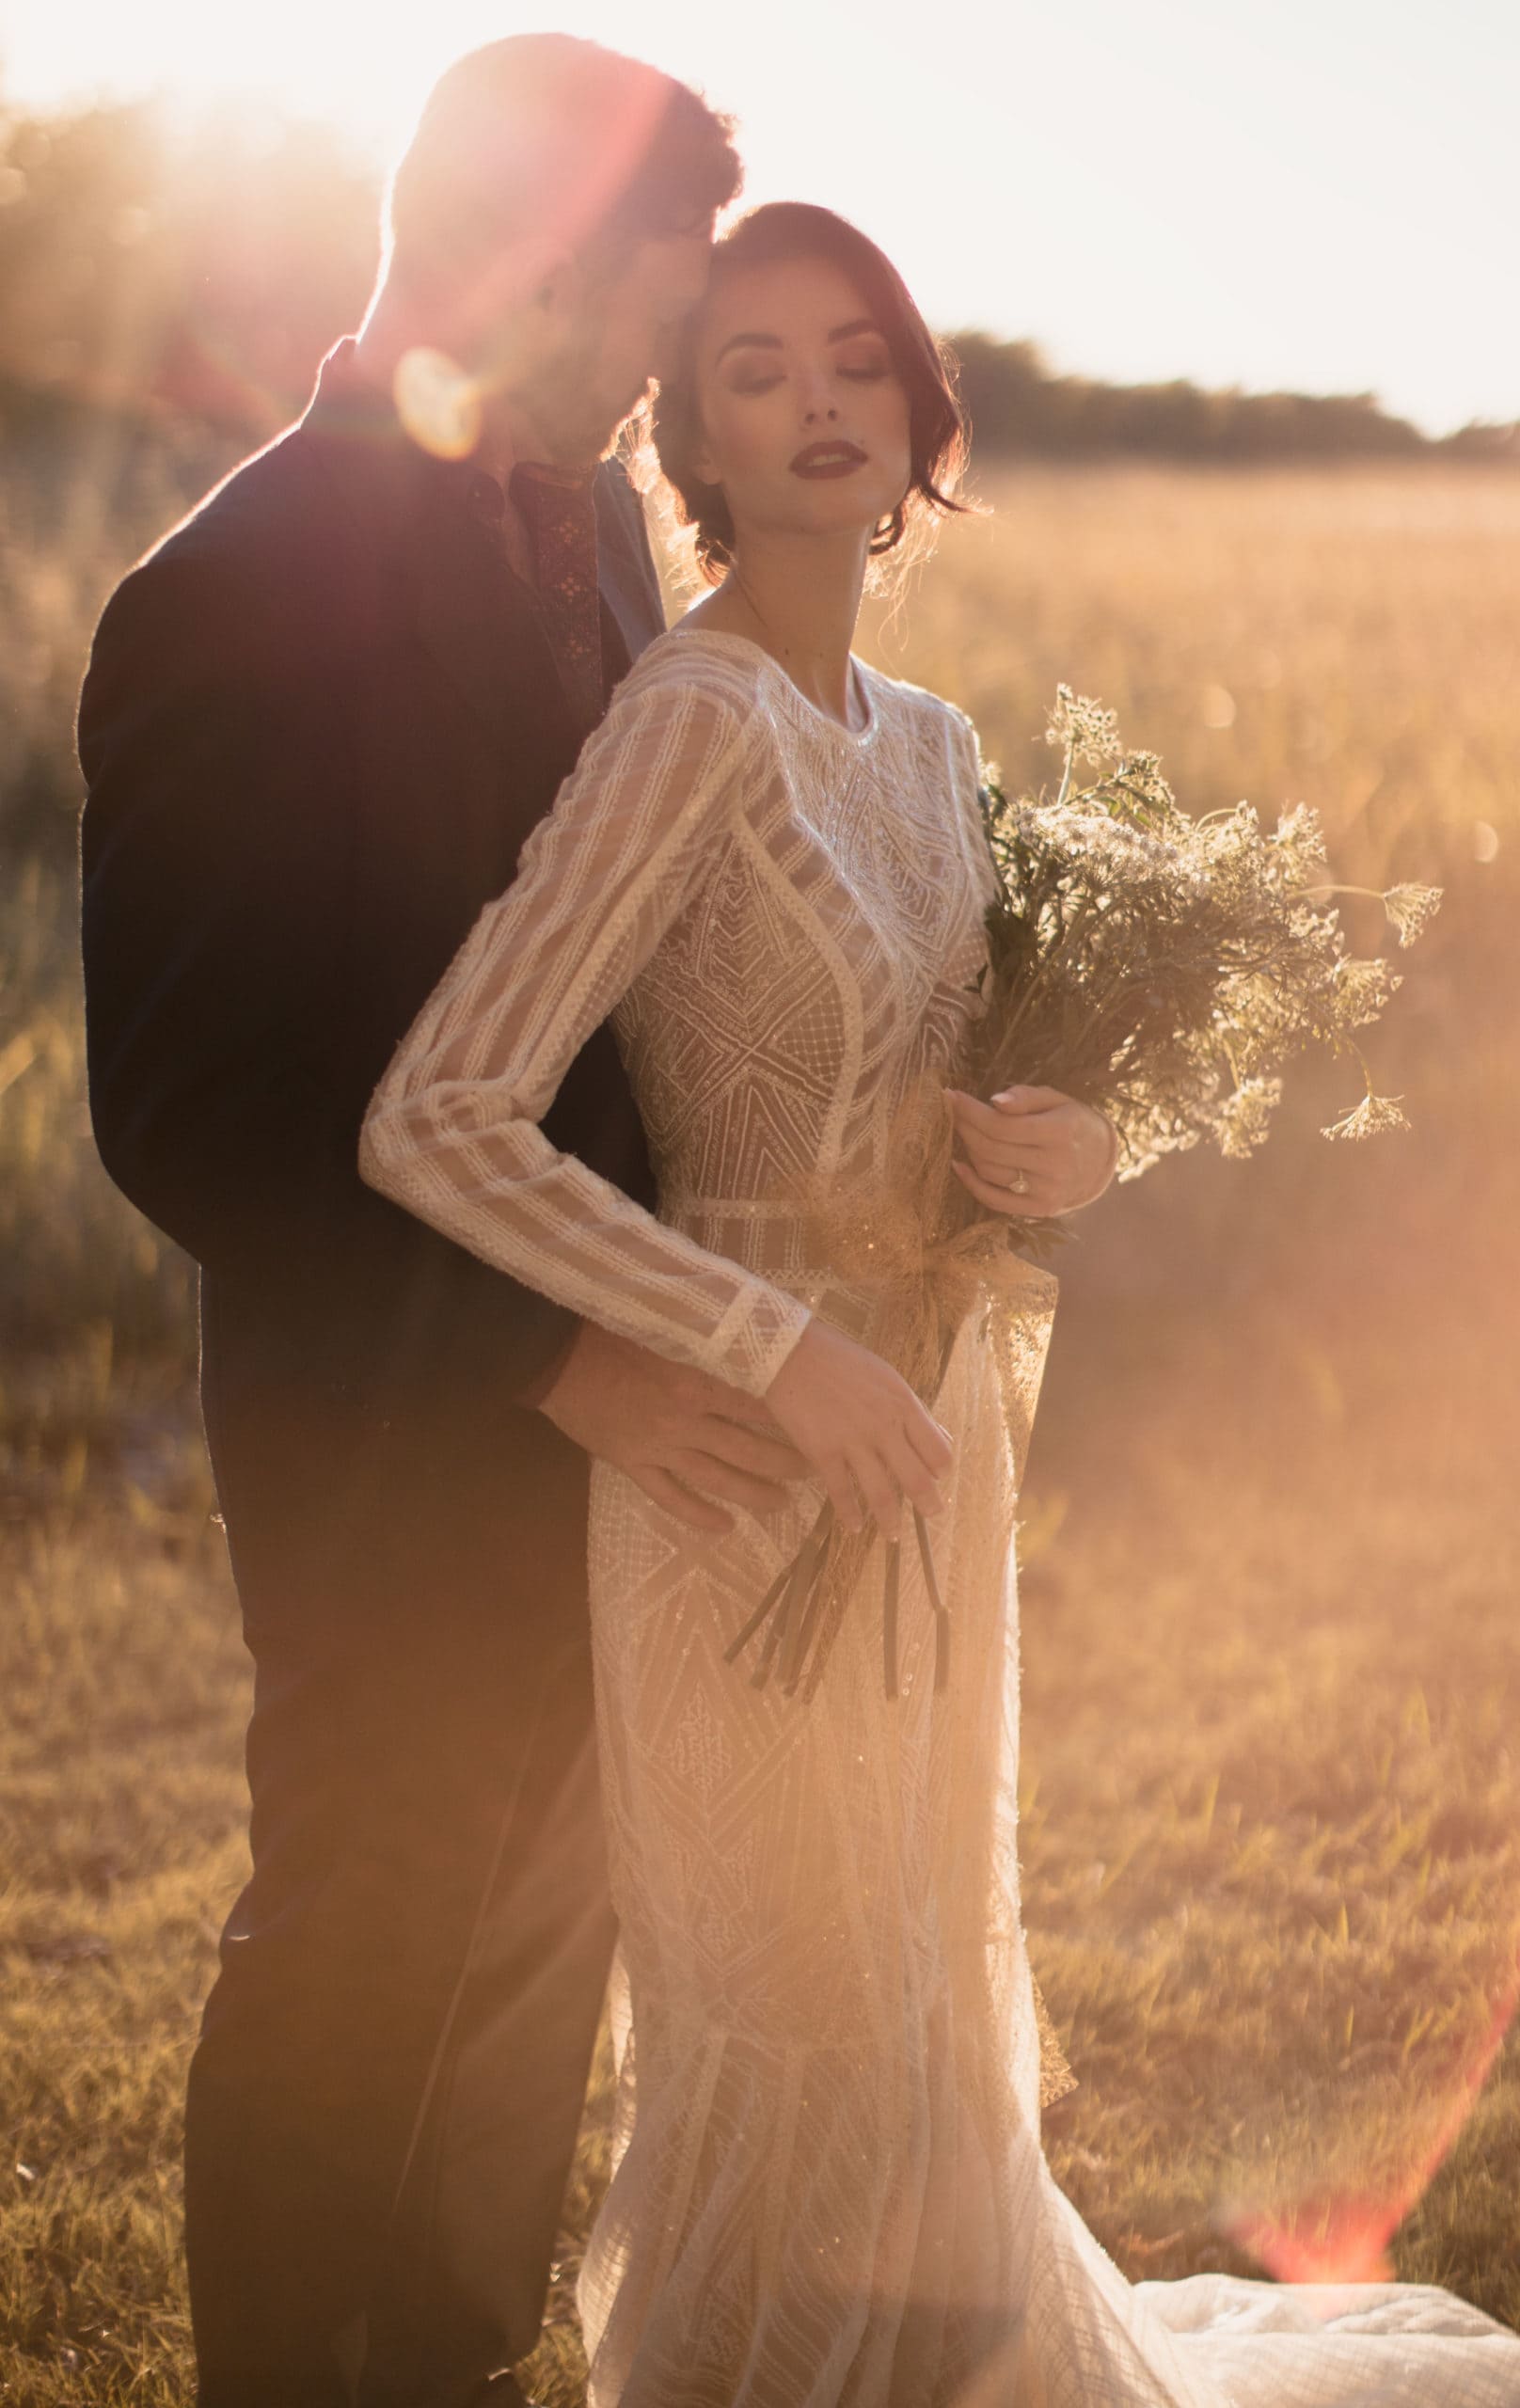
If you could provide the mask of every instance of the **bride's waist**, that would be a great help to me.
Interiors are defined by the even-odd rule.
[[[863,1340],[874,1332],[880,1306],[830,1248],[815,1219],[792,1201],[706,1196],[680,1191],[662,1194],[658,1216],[708,1251],[719,1254],[787,1291],[811,1309]]]
[[[891,1354],[905,1314],[919,1308],[913,1277],[904,1282],[901,1260],[895,1275],[879,1258],[872,1231],[802,1211],[789,1201],[669,1194],[660,1200],[660,1217],[712,1255],[721,1255],[773,1285],[862,1345]]]
[[[781,1280],[791,1271],[801,1276],[826,1272],[831,1267],[822,1259],[815,1224],[795,1202],[675,1191],[661,1194],[658,1217],[706,1248]]]
[[[878,1211],[871,1190],[855,1185],[846,1212],[810,1210],[792,1198],[714,1196],[674,1189],[662,1193],[658,1216],[703,1246],[781,1287],[823,1317],[870,1343],[926,1295],[958,1323],[976,1297],[995,1295],[1049,1313],[1056,1291],[1054,1277],[1003,1244],[977,1258],[944,1243],[927,1247],[910,1212]]]

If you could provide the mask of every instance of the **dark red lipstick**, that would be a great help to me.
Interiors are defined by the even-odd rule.
[[[789,465],[792,472],[807,478],[829,478],[847,475],[865,463],[867,455],[860,447],[838,438],[817,441],[806,447],[797,454]]]

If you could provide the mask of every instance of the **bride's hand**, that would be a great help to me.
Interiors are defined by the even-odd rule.
[[[1025,1217],[1053,1217],[1081,1209],[1105,1191],[1116,1170],[1118,1150],[1117,1131],[1100,1113],[1052,1087],[1034,1085],[1009,1087],[987,1102],[958,1090],[949,1090],[960,1155],[951,1164],[963,1185],[987,1210]]]
[[[907,1383],[882,1359],[815,1316],[765,1394],[775,1421],[824,1483],[842,1527],[859,1530],[872,1517],[890,1539],[900,1536],[903,1497],[927,1514],[940,1510],[939,1481],[951,1464],[950,1437],[926,1411]]]

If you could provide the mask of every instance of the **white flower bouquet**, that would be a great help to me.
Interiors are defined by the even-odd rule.
[[[1056,798],[1009,800],[991,775],[981,795],[996,885],[987,914],[988,958],[959,1083],[986,1096],[1013,1084],[1051,1085],[1100,1110],[1119,1132],[1119,1180],[1134,1180],[1164,1156],[1211,1138],[1227,1156],[1247,1156],[1265,1140],[1289,1061],[1315,1044],[1355,1057],[1364,1077],[1363,1098],[1322,1133],[1350,1139],[1408,1125],[1398,1099],[1376,1092],[1354,1034],[1378,1017],[1401,981],[1382,959],[1350,956],[1332,896],[1375,893],[1401,946],[1413,943],[1440,903],[1440,890],[1406,882],[1380,892],[1332,883],[1317,815],[1301,805],[1266,831],[1248,802],[1195,819],[1180,809],[1152,752],[1124,751],[1111,712],[1061,686],[1047,734],[1064,756]],[[879,1344],[916,1391],[931,1400],[966,1315],[987,1307],[1018,1478],[1037,1396],[1056,1283],[1026,1259],[1050,1252],[1069,1231],[1064,1221],[981,1213],[951,1174],[952,1120],[942,1085],[931,1078],[906,1098],[893,1143],[895,1176],[817,1182],[798,1198],[819,1257],[879,1307]],[[751,1681],[813,1695],[873,1541],[871,1532],[843,1532],[827,1502],[805,1541],[726,1649],[733,1662],[765,1628]],[[935,1685],[948,1678],[949,1625],[922,1515],[912,1525],[936,1631]],[[885,1691],[895,1695],[900,1545],[884,1547],[882,1624]],[[1098,773],[1079,785],[1079,763]]]
[[[1153,752],[1124,750],[1112,712],[1061,686],[1047,733],[1064,761],[1056,798],[1010,800],[990,777],[981,799],[999,887],[988,912],[989,958],[968,1085],[986,1094],[1014,1083],[1053,1085],[1101,1110],[1119,1130],[1119,1180],[1136,1179],[1163,1156],[1211,1138],[1226,1155],[1246,1156],[1266,1138],[1288,1061],[1316,1044],[1355,1057],[1364,1077],[1363,1098],[1322,1133],[1352,1140],[1408,1125],[1399,1099],[1377,1093],[1354,1033],[1376,1020],[1401,981],[1383,960],[1351,956],[1331,896],[1372,891],[1331,883],[1318,816],[1300,805],[1267,831],[1249,802],[1195,819],[1180,807]],[[1378,895],[1401,946],[1412,943],[1440,903],[1440,889],[1400,883]],[[1013,1241],[1038,1254],[1066,1234],[1059,1221],[1018,1222]],[[1097,773],[1079,784],[1079,763]]]

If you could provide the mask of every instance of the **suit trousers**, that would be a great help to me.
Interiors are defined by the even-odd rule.
[[[206,1425],[256,1678],[247,1748],[253,1871],[229,1919],[190,2077],[186,2119],[186,2249],[203,2408],[457,2408],[485,2378],[534,2348],[616,1930],[608,1895],[595,1752],[585,1568],[586,1461],[534,1415],[504,1414],[500,1466],[477,1444],[473,1467],[417,1427],[346,1460],[318,1410],[273,1412],[270,1395],[227,1397],[208,1340],[202,1381]]]

